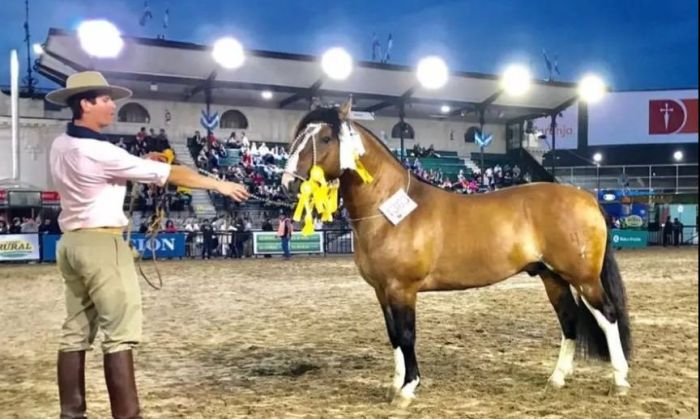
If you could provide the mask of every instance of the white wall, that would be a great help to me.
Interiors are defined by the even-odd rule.
[[[211,113],[218,112],[220,116],[225,110],[236,109],[242,112],[248,120],[250,126],[246,131],[247,136],[253,141],[289,142],[296,126],[305,113],[301,111],[260,108],[227,106],[214,104],[211,108]],[[199,124],[200,114],[205,105],[200,103],[156,101],[152,100],[135,100],[148,110],[152,121],[146,127],[156,129],[165,128],[171,141],[182,141],[196,130],[204,131]],[[456,151],[461,155],[479,151],[478,147],[472,143],[468,144],[464,142],[464,134],[469,127],[477,124],[430,119],[407,119],[406,121],[414,128],[416,140],[405,140],[406,147],[410,149],[416,142],[425,147],[433,144],[436,150]],[[378,136],[382,139],[382,130],[386,135],[388,145],[393,148],[399,148],[399,140],[389,138],[393,126],[398,122],[397,118],[378,117],[375,121],[359,121]],[[485,131],[494,134],[494,140],[486,151],[490,153],[505,153],[505,125],[487,125]],[[146,124],[136,123],[116,123],[108,132],[115,133],[135,133]],[[215,136],[227,138],[230,134],[229,130],[215,130]],[[170,123],[166,123],[165,117],[166,111],[170,111],[171,119]],[[449,133],[453,132],[452,141]]]
[[[52,139],[64,131],[66,122],[71,117],[68,109],[59,112],[45,111],[42,100],[20,99],[20,156],[21,180],[50,191],[52,185],[48,173],[48,153]],[[149,124],[135,123],[116,123],[105,132],[117,134],[134,134],[143,126],[157,130],[164,127],[171,141],[182,142],[196,130],[204,131],[199,124],[200,114],[205,105],[197,103],[162,101],[134,99],[148,110],[151,120]],[[220,114],[229,109],[237,109],[245,115],[249,123],[246,133],[252,141],[289,142],[295,127],[305,113],[301,111],[216,105],[210,109]],[[410,150],[416,142],[425,148],[432,144],[436,150],[456,151],[461,157],[480,150],[474,143],[464,143],[464,134],[469,127],[476,124],[430,119],[405,119],[414,128],[416,140],[405,140],[405,147]],[[0,94],[0,179],[11,177],[11,129],[9,96]],[[387,145],[392,148],[400,148],[399,140],[390,138],[391,130],[399,119],[378,117],[375,121],[359,121],[380,138],[386,138]],[[490,153],[505,153],[505,125],[487,125],[485,131],[494,135],[493,143],[485,150]],[[226,138],[230,135],[230,130],[216,130],[215,135]],[[166,123],[165,118],[166,110],[171,113],[171,121]]]

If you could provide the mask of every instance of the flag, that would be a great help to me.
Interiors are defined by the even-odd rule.
[[[548,80],[551,80],[552,78],[552,64],[547,55],[545,50],[544,49],[542,50],[545,63],[548,73]]]
[[[384,60],[385,63],[389,61],[390,60],[390,56],[391,50],[393,46],[393,40],[391,32],[388,37],[387,45]]]
[[[373,33],[372,50],[372,59],[373,61],[379,59],[381,59],[381,48],[380,43],[376,35],[376,33]]]
[[[148,20],[152,19],[153,16],[149,5],[147,0],[145,0],[144,3],[144,9],[142,13],[141,17],[139,21],[140,26],[145,26]]]
[[[169,8],[166,8],[163,18],[163,27],[164,31],[167,30],[169,23]]]

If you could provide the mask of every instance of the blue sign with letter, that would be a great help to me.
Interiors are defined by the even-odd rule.
[[[153,240],[145,234],[139,233],[133,233],[131,237],[131,242],[134,247],[142,256],[145,259],[153,257],[152,250],[155,249],[157,258],[179,258],[185,256],[185,245],[186,233],[159,233]],[[40,235],[41,239],[41,245],[42,261],[47,262],[56,262],[56,255],[57,243],[61,236],[59,235]]]
[[[141,254],[144,259],[153,257],[152,251],[155,250],[156,258],[162,258],[185,257],[185,245],[186,233],[158,233],[155,238],[151,239],[148,235],[140,233],[133,233],[130,240],[134,248]]]

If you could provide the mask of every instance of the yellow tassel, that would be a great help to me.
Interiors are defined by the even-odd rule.
[[[303,236],[307,236],[313,233],[314,231],[314,225],[313,221],[312,212],[313,208],[309,202],[304,206],[306,207],[305,222],[304,226],[302,230],[302,234]]]
[[[309,202],[313,191],[313,186],[308,180],[302,183],[300,189],[299,200],[296,207],[295,211],[293,215],[293,220],[298,222],[301,221],[302,216],[302,212]]]
[[[325,212],[327,204],[328,196],[328,185],[321,185],[319,186],[315,186],[314,190],[313,197],[314,206],[317,212],[317,213],[321,214]]]
[[[309,180],[316,182],[321,185],[326,185],[325,174],[323,170],[320,166],[316,165],[315,165],[310,169]]]
[[[359,156],[357,155],[356,154],[355,159],[356,171],[364,183],[370,183],[374,180],[372,176],[365,167],[362,163]]]

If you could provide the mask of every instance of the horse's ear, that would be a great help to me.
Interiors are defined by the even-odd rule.
[[[339,114],[341,121],[343,121],[347,120],[350,114],[352,106],[352,96],[350,96],[347,101],[342,104],[339,109]]]

